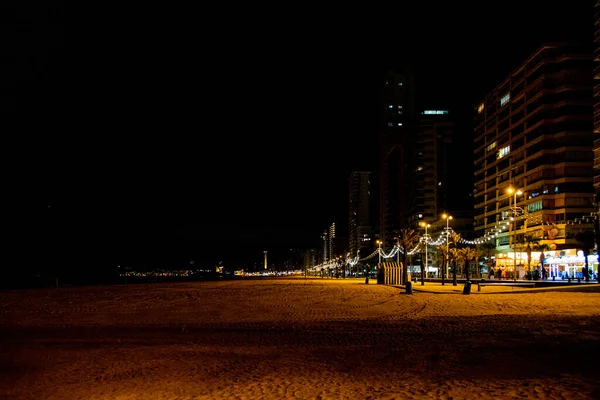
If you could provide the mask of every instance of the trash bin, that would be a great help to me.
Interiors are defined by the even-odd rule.
[[[466,281],[465,284],[463,291],[463,294],[469,295],[471,291],[471,283],[470,281]]]
[[[406,294],[412,294],[412,282],[408,281],[406,283]]]

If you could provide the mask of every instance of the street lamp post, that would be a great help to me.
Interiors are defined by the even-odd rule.
[[[425,244],[425,261],[424,276],[421,277],[422,281],[422,284],[424,284],[424,280],[423,279],[425,278],[428,267],[428,241],[429,237],[428,232],[428,227],[430,227],[430,224],[421,221],[420,226],[421,226],[425,228],[424,242]]]
[[[516,281],[517,277],[516,242],[517,238],[516,229],[517,199],[516,200],[517,195],[521,195],[522,194],[521,190],[514,190],[511,186],[507,190],[509,194],[514,194],[514,198],[512,210],[513,211],[512,224],[514,236],[513,243],[514,262],[513,269],[513,280]],[[510,197],[509,199],[509,209],[510,207]]]
[[[448,273],[449,250],[449,233],[450,235],[449,228],[449,220],[453,219],[453,217],[447,214],[443,214],[442,217],[447,220],[446,221],[446,263],[444,274],[447,280],[449,278]]]
[[[381,241],[379,240],[377,240],[378,248],[379,259],[379,263],[381,263]]]

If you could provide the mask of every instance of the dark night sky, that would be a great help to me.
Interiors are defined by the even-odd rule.
[[[95,17],[89,25],[66,27],[62,2],[54,1],[39,9],[7,9],[1,22],[15,40],[9,55],[0,60],[10,73],[2,88],[12,88],[16,103],[3,99],[3,115],[15,125],[13,174],[24,195],[18,239],[29,253],[41,248],[42,264],[66,260],[70,264],[161,261],[195,258],[211,264],[221,259],[237,262],[260,261],[263,249],[318,246],[320,233],[332,222],[346,226],[346,177],[352,169],[375,169],[380,73],[409,58],[418,64],[424,92],[433,104],[445,105],[457,115],[471,116],[471,107],[544,41],[567,39],[593,40],[593,1],[558,3],[550,9],[547,1],[506,1],[477,10],[459,10],[443,2],[430,2],[412,9],[380,10],[237,9],[235,13],[212,9],[130,9]],[[471,135],[469,119],[464,134]]]

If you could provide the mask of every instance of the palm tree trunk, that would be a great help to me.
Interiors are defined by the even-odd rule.
[[[443,268],[441,270],[441,276],[442,280],[441,281],[443,287],[445,284],[445,277],[446,265],[447,261],[445,256],[444,259],[443,264]]]
[[[425,268],[422,257],[420,260],[421,278],[421,285],[424,285],[425,272]]]
[[[452,274],[453,272],[453,286],[457,286],[457,276],[456,259],[453,263]]]

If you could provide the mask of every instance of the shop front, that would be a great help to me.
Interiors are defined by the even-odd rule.
[[[584,275],[585,259],[582,251],[576,251],[572,249],[561,251],[557,251],[553,253],[547,254],[544,261],[544,265],[548,271],[549,279],[584,279]],[[588,267],[590,270],[590,279],[596,279],[598,272],[598,259],[597,255],[588,255]]]
[[[494,271],[494,278],[509,279],[514,279],[514,271],[517,270],[517,279],[523,279],[525,275],[525,270],[527,266],[527,254],[519,252],[512,253],[504,253],[496,255]]]

